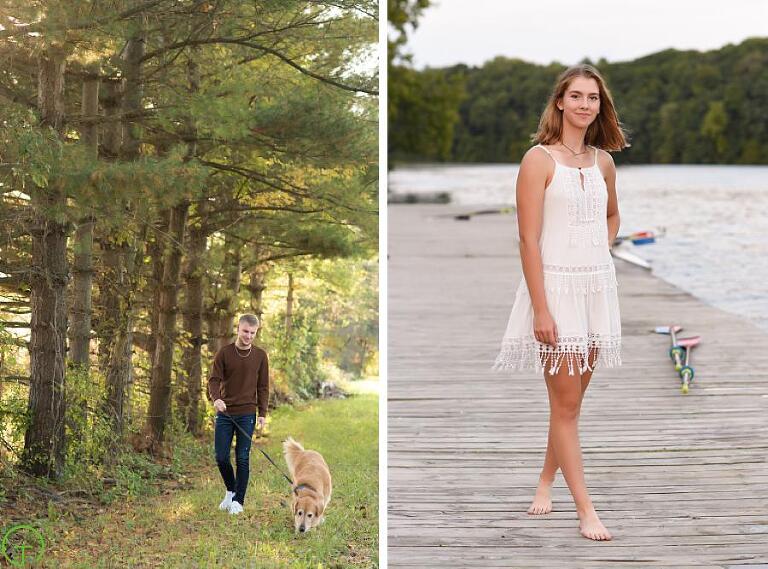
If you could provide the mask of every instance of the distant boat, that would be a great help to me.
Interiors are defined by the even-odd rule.
[[[508,207],[489,209],[477,210],[469,212],[442,214],[435,216],[438,217],[452,218],[456,220],[469,221],[473,216],[486,215],[491,215],[495,214],[504,215],[512,214],[516,213],[516,206],[508,206]]]
[[[615,258],[620,259],[624,261],[649,270],[651,269],[651,263],[632,252],[632,246],[628,244],[628,241],[622,241],[618,244],[614,245],[611,251],[611,255]]]
[[[452,200],[449,192],[414,192],[400,193],[388,192],[388,203],[393,204],[449,204]]]

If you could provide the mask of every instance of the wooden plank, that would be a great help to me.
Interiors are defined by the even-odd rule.
[[[610,542],[592,542],[580,537],[573,502],[560,472],[553,488],[554,511],[545,517],[526,514],[544,457],[549,416],[544,378],[535,374],[496,374],[491,369],[520,277],[513,216],[486,216],[463,223],[434,216],[456,210],[451,206],[389,206],[388,518],[389,567],[650,567],[755,566],[768,561],[768,334],[740,318],[709,306],[640,269],[616,261],[622,315],[623,367],[596,370],[583,404],[580,425],[586,479],[597,508],[615,538]],[[668,338],[650,333],[655,326],[671,324],[670,315],[685,328],[683,335],[700,334],[704,340],[693,356],[696,375],[690,394],[683,397],[667,354]]]

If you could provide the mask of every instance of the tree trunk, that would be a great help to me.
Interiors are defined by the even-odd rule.
[[[125,280],[123,258],[119,245],[113,242],[110,234],[98,236],[100,267],[98,278],[99,292],[99,321],[98,325],[99,351],[99,362],[102,372],[107,375],[112,349],[111,345],[117,334],[123,308],[121,298],[123,296]]]
[[[87,394],[81,386],[89,385],[90,367],[90,344],[92,321],[93,243],[94,220],[89,216],[80,220],[75,231],[74,250],[73,283],[71,295],[69,337],[70,353],[69,367],[77,373],[85,374],[85,383],[75,382],[79,386],[74,393],[70,393],[69,409],[76,408],[82,414],[83,420],[75,420],[70,410],[67,418],[70,440],[77,441],[82,439],[88,423],[88,403]],[[74,460],[81,460],[82,456],[73,456]],[[80,445],[75,449],[84,450]]]
[[[103,270],[97,274],[97,281],[99,293],[99,316],[96,328],[96,333],[98,340],[98,359],[99,367],[105,375],[109,375],[109,365],[112,349],[111,344],[116,335],[119,304],[118,291],[115,279],[119,272],[119,264],[112,250],[114,246],[110,233],[100,234],[98,240],[100,247]],[[118,159],[123,141],[123,130],[122,123],[118,120],[112,120],[105,123],[100,151],[103,157],[107,160],[113,161]],[[107,79],[104,86],[102,103],[106,117],[112,117],[118,115],[120,111],[123,90],[122,79]]]
[[[113,432],[116,436],[112,439],[115,444],[111,450],[115,450],[119,441],[124,437],[128,386],[132,376],[131,363],[133,314],[131,309],[127,308],[125,316],[118,328],[117,335],[110,343],[107,364],[107,374],[105,379],[106,387],[106,393],[104,408],[111,420]]]
[[[30,232],[32,239],[31,305],[31,337],[29,345],[30,369],[30,384],[28,410],[30,421],[25,433],[25,442],[21,460],[23,468],[36,475],[56,479],[62,475],[65,456],[65,361],[67,328],[66,285],[69,277],[66,250],[67,226],[55,219],[54,213],[62,211],[66,203],[66,196],[58,180],[51,180],[47,188],[33,187],[30,192],[35,212]],[[39,60],[38,99],[43,124],[52,128],[61,134],[64,124],[64,101],[63,97],[66,60],[66,53],[52,46],[42,53]]]
[[[101,157],[107,160],[118,160],[123,142],[124,129],[121,120],[113,120],[106,121],[103,127],[101,145],[99,146]],[[124,87],[122,78],[105,78],[103,82],[101,93],[101,103],[106,117],[113,117],[119,114],[122,102]]]
[[[294,288],[293,273],[288,273],[288,286],[286,304],[285,329],[286,336],[290,336],[292,332],[294,297]]]
[[[151,284],[152,290],[152,304],[150,312],[150,336],[148,341],[149,358],[151,362],[156,350],[156,345],[159,325],[160,303],[161,288],[164,269],[164,249],[162,245],[162,238],[169,232],[171,211],[166,209],[160,212],[160,219],[155,225],[155,229],[153,238],[148,245],[152,266]]]
[[[207,232],[203,224],[190,227],[184,272],[185,290],[184,328],[189,337],[183,348],[184,385],[179,386],[178,408],[185,418],[186,430],[196,436],[199,432],[202,379],[201,350],[203,339],[203,280],[204,268],[202,262],[207,240]]]
[[[133,303],[136,295],[131,295],[130,320],[127,324],[126,328],[128,335],[127,346],[124,351],[127,367],[125,386],[125,392],[126,396],[123,408],[125,417],[131,417],[132,402],[130,395],[134,377],[133,357],[134,337],[133,325],[135,318]],[[137,289],[143,265],[143,259],[146,254],[146,241],[148,230],[148,224],[144,223],[135,241],[134,254],[129,258],[129,262],[127,268],[131,290],[134,291]]]
[[[136,266],[137,252],[144,244],[136,241],[117,240],[109,236],[114,256],[111,260],[113,273],[112,277],[113,295],[110,319],[114,324],[114,335],[108,339],[105,408],[112,420],[114,432],[119,435],[112,440],[117,444],[124,434],[128,389],[132,377],[132,355],[135,289],[140,265]],[[121,112],[125,115],[138,112],[142,109],[143,86],[141,60],[145,52],[145,41],[143,25],[140,21],[140,30],[128,40],[123,61],[124,82],[122,95],[119,99]],[[111,149],[112,156],[129,162],[140,158],[140,134],[136,125],[128,123],[123,128],[122,144]],[[124,207],[129,212],[134,208],[128,200]]]
[[[201,260],[206,245],[205,222],[206,202],[203,200],[198,211],[201,219],[199,224],[191,226],[187,261],[184,272],[184,277],[186,284],[186,304],[184,312],[184,327],[190,336],[189,341],[184,343],[182,361],[183,372],[179,377],[179,383],[177,389],[177,408],[187,431],[197,435],[199,423],[198,419],[201,387],[201,358],[200,354],[202,338],[202,275]],[[187,67],[189,86],[189,92],[193,94],[199,91],[200,79],[197,59],[199,48],[194,46],[190,51]],[[188,140],[193,141],[197,138],[197,130],[193,117],[189,116],[186,121]],[[187,161],[195,156],[197,149],[195,141],[188,144]]]
[[[142,74],[142,59],[146,51],[145,24],[142,20],[147,16],[140,16],[136,23],[141,28],[127,41],[124,57],[122,64],[125,80],[122,101],[123,113],[128,116],[140,113],[143,109],[144,84]],[[121,155],[123,159],[129,161],[136,160],[140,155],[141,129],[138,123],[129,121],[124,124],[125,134]]]
[[[266,287],[265,281],[269,268],[266,264],[258,264],[251,269],[248,290],[251,296],[250,301],[251,312],[257,316],[261,323],[263,316],[263,293]],[[260,326],[259,332],[263,329]]]
[[[222,290],[222,296],[215,306],[216,313],[215,318],[216,350],[234,341],[234,320],[237,310],[242,268],[242,251],[239,243],[227,237],[225,244],[224,270],[225,272]]]
[[[361,336],[359,344],[360,346],[360,362],[358,368],[358,376],[363,378],[363,375],[368,357],[369,347],[369,343],[365,336]]]
[[[217,313],[214,306],[204,306],[204,321],[207,332],[206,336],[207,340],[208,351],[214,355],[218,349],[219,340],[217,336],[217,326],[218,320]]]
[[[79,221],[75,234],[73,276],[73,300],[71,310],[71,324],[69,332],[71,361],[80,366],[87,372],[90,364],[90,349],[93,269],[93,235],[94,221],[91,216],[87,216]],[[99,80],[95,77],[88,77],[83,84],[82,116],[87,117],[94,117],[98,115],[99,107]],[[95,124],[83,127],[81,133],[83,143],[95,158],[98,153],[97,128]],[[97,75],[100,67],[94,64],[90,69]]]
[[[123,437],[125,422],[125,403],[131,370],[130,366],[132,339],[134,280],[131,276],[132,247],[124,242],[116,245],[107,237],[102,245],[103,251],[102,258],[104,279],[103,290],[104,318],[108,321],[109,336],[103,338],[103,348],[106,392],[103,406],[104,410],[111,420],[113,432],[118,436],[113,439],[116,443]]]
[[[171,379],[177,310],[177,303],[183,243],[189,205],[189,201],[184,201],[172,209],[165,256],[159,306],[158,331],[152,369],[151,386],[147,431],[150,452],[156,456],[160,454],[164,437],[164,432],[170,409],[171,393]]]
[[[70,360],[87,372],[90,365],[90,349],[93,267],[93,232],[94,224],[92,218],[84,218],[79,223],[75,232],[71,318],[71,325],[69,330],[70,352]]]

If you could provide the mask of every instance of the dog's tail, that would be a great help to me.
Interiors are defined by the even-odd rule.
[[[287,463],[290,470],[293,474],[293,466],[294,460],[298,454],[304,451],[304,447],[298,442],[289,436],[283,443],[283,452]]]

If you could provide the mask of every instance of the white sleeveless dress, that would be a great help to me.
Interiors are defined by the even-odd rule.
[[[597,148],[592,167],[577,168],[561,165],[544,146],[537,145],[555,161],[555,171],[544,196],[543,219],[539,245],[542,257],[545,292],[548,308],[555,322],[558,335],[557,348],[538,342],[533,335],[533,309],[525,277],[521,279],[499,353],[493,366],[495,370],[546,370],[551,374],[557,373],[563,364],[567,364],[569,375],[590,370],[588,352],[598,350],[596,364],[608,367],[621,366],[621,328],[615,269],[609,249],[607,221],[607,188],[597,162]]]

